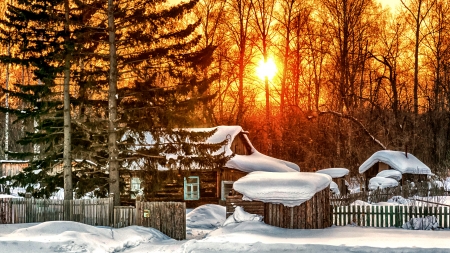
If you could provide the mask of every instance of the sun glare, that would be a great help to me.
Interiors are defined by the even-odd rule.
[[[265,63],[263,59],[258,63],[258,67],[256,68],[256,72],[258,76],[261,80],[264,80],[266,76],[270,81],[275,75],[277,70],[274,60],[271,58],[269,58]]]

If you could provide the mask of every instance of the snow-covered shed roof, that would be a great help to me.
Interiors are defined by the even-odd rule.
[[[370,179],[369,182],[368,186],[369,190],[375,190],[379,188],[382,189],[387,188],[394,187],[398,186],[398,181],[394,179],[390,178],[378,177],[374,177]]]
[[[278,159],[262,154],[255,149],[246,135],[243,135],[251,149],[251,155],[240,155],[236,154],[230,158],[224,166],[228,168],[235,169],[245,172],[261,171],[276,172],[289,172],[300,171],[299,166],[291,162]],[[228,140],[223,147],[216,151],[217,154],[224,152],[227,157],[233,155],[232,146],[231,148],[232,142],[237,135],[241,133],[245,133],[241,126],[218,126],[211,128],[188,128],[182,130],[186,130],[196,132],[210,132],[218,129],[215,133],[206,139],[205,143],[211,144],[224,142],[224,140]],[[150,132],[144,132],[144,144],[156,144]],[[177,154],[171,154],[161,154],[166,156],[166,159],[177,159]],[[168,168],[159,165],[158,170],[168,170]],[[170,142],[170,139],[166,139],[161,142]],[[139,165],[139,161],[135,161],[136,165]]]
[[[324,169],[316,171],[316,173],[320,173],[329,175],[333,178],[338,178],[343,177],[349,174],[349,170],[345,168],[326,168],[328,169]]]
[[[379,161],[388,165],[393,169],[397,170],[403,174],[407,173],[414,174],[432,174],[430,168],[423,163],[413,155],[408,152],[406,157],[405,152],[399,151],[386,150],[382,150],[376,152],[359,167],[359,172],[363,173],[366,171]]]
[[[259,201],[267,203],[280,204],[290,207],[297,206],[310,199],[318,192],[329,186],[332,180],[329,175],[316,173],[304,172],[271,172],[255,171],[237,180],[233,185],[233,189],[243,195],[243,200],[255,201]]]
[[[378,177],[391,178],[396,180],[399,181],[402,179],[402,173],[396,170],[384,170],[380,172],[375,176]]]

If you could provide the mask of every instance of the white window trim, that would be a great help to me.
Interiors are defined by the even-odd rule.
[[[188,177],[184,177],[184,200],[199,200],[200,198],[200,181],[198,176],[190,176]],[[188,189],[189,185],[191,189],[195,186],[197,186],[197,192],[196,197],[192,197],[194,191],[191,191],[190,195],[188,192]],[[187,183],[187,179],[189,178],[191,179],[195,179],[198,181],[195,183]]]
[[[232,184],[236,181],[226,181],[222,180],[221,183],[221,200],[226,200],[226,195],[227,197],[228,193],[225,193],[225,189],[224,185],[227,184]]]

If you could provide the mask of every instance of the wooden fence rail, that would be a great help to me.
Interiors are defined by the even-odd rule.
[[[182,240],[186,238],[186,206],[184,202],[148,202],[136,201],[136,208],[131,206],[113,206],[113,198],[95,199],[69,200],[35,199],[33,198],[0,198],[0,224],[6,224],[29,223],[51,221],[73,221],[95,226],[110,226],[116,228],[120,228],[135,225],[150,227],[157,229],[174,239]]]
[[[354,205],[352,206],[339,206],[333,207],[333,224],[340,226],[344,226],[348,224],[352,224],[360,226],[381,227],[402,227],[403,224],[411,220],[411,218],[418,218],[428,216],[437,216],[439,226],[443,228],[450,228],[449,220],[449,214],[450,216],[449,207],[445,206],[437,207],[407,206],[364,206]]]

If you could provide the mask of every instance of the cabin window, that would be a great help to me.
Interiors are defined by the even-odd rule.
[[[233,185],[234,181],[222,181],[221,194],[221,200],[226,200],[226,198],[229,194],[233,187]]]
[[[186,178],[184,178],[184,199],[187,200],[198,200],[200,197],[199,176],[191,176]]]
[[[131,193],[132,191],[131,196],[131,198],[134,199],[136,198],[136,193],[140,191],[141,189],[141,180],[139,178],[135,177],[133,178],[131,178]]]

